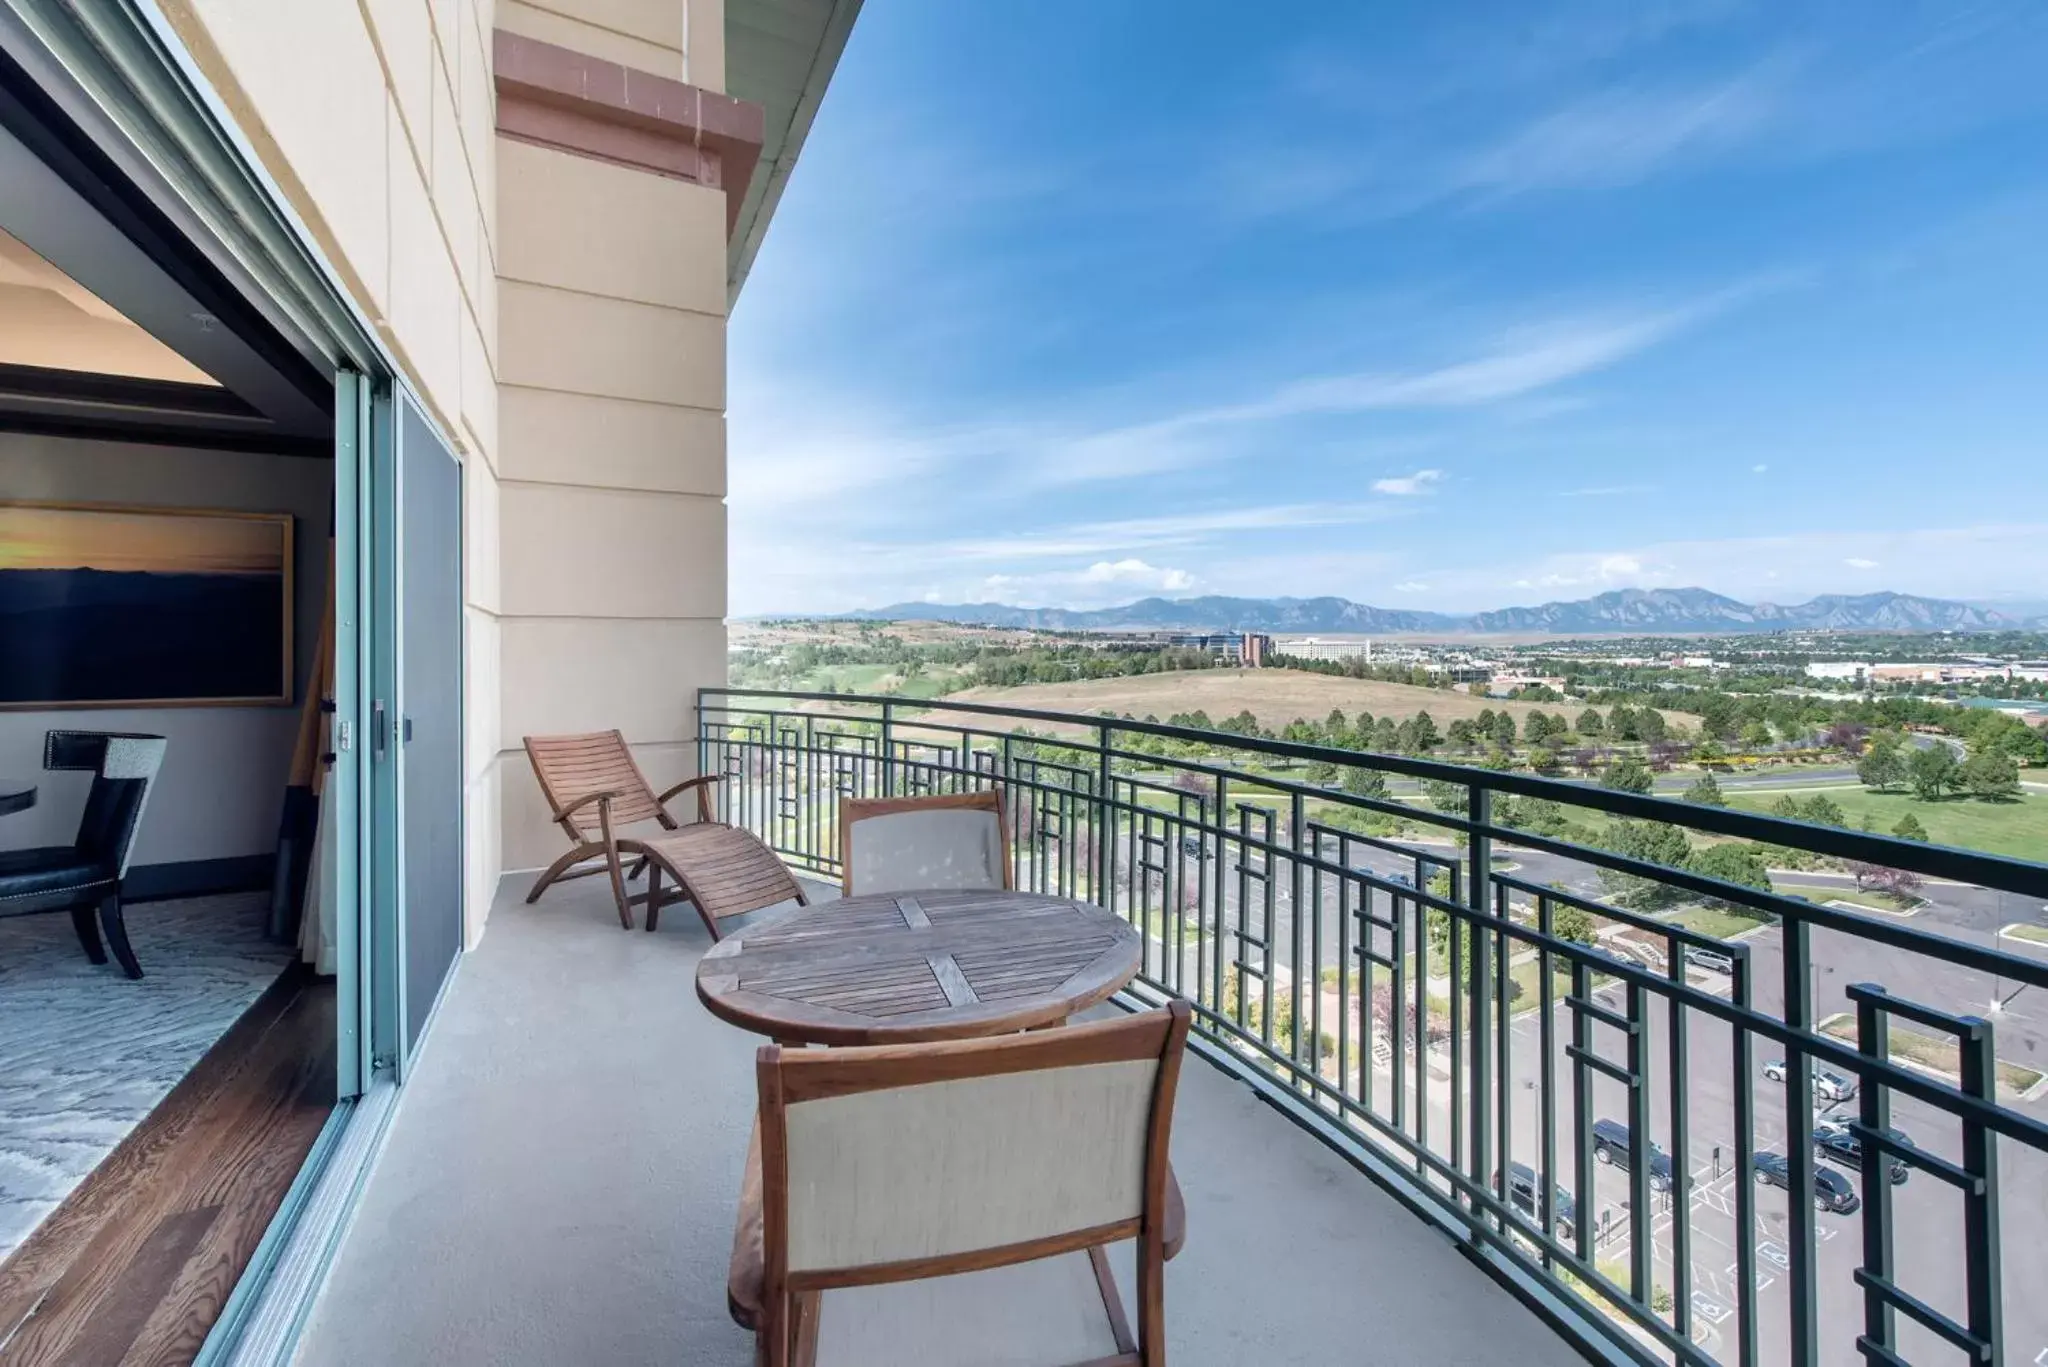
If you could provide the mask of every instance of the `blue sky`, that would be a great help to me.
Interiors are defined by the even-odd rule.
[[[1285,6],[1275,10],[1194,0],[870,0],[731,322],[731,611],[833,611],[913,599],[1097,606],[1151,594],[1341,595],[1386,606],[1463,610],[1578,597],[1616,587],[1696,584],[1752,600],[1886,589],[1979,599],[2048,600],[2048,4],[1696,0]]]

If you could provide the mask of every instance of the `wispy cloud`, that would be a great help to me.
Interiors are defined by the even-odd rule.
[[[1406,476],[1381,478],[1375,481],[1372,486],[1375,492],[1385,495],[1401,497],[1417,496],[1432,492],[1432,486],[1443,479],[1443,471],[1435,469],[1423,469]]]
[[[1207,405],[1075,436],[1042,452],[1032,468],[1032,482],[1040,485],[1076,483],[1154,473],[1219,458],[1233,448],[1223,444],[1246,431],[1291,420],[1375,412],[1473,409],[1521,398],[1616,365],[1691,326],[1725,306],[1733,293],[1670,309],[1564,319],[1512,329],[1467,358],[1415,370],[1370,370],[1284,382],[1265,394],[1226,405]]]
[[[1842,563],[1853,569],[1868,571],[1880,568],[1880,562],[1862,557],[1849,557],[1844,559]]]
[[[1696,88],[1621,87],[1598,92],[1542,116],[1470,158],[1455,175],[1452,187],[1492,199],[1543,190],[1628,185],[1647,178],[1676,160],[1714,155],[1747,142],[1764,129],[1772,114],[1778,63],[1762,64],[1729,79]]]

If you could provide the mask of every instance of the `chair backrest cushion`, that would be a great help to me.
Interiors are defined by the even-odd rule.
[[[597,733],[523,738],[525,748],[546,800],[559,812],[593,793],[610,791],[620,794],[609,806],[614,824],[623,825],[655,818],[661,811],[654,794],[632,757],[621,732],[615,730]],[[594,839],[601,826],[595,803],[576,812],[568,821],[578,840]]]
[[[788,1270],[794,1272],[874,1266],[1011,1246],[1136,1219],[1144,1209],[1147,1146],[1160,1059],[1149,1058],[1059,1067],[866,1091],[791,1104],[786,1108]]]
[[[849,800],[847,804],[844,892],[851,896],[930,889],[1001,889],[1008,886],[1001,811],[993,793],[966,795],[972,802],[954,798],[866,804]]]
[[[142,816],[168,744],[162,736],[65,730],[46,732],[44,762],[46,770],[90,769],[96,773],[82,814],[75,849],[121,876],[125,876]]]

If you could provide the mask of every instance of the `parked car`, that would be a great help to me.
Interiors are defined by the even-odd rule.
[[[1734,958],[1725,952],[1700,946],[1687,946],[1684,951],[1684,958],[1687,963],[1705,970],[1733,976]]]
[[[1183,854],[1192,857],[1205,859],[1213,856],[1213,852],[1203,836],[1193,833],[1186,833],[1181,838],[1180,844]]]
[[[1817,1209],[1843,1214],[1854,1213],[1860,1206],[1860,1202],[1849,1179],[1831,1169],[1818,1167],[1813,1171],[1815,1204]],[[1791,1163],[1785,1155],[1774,1152],[1757,1152],[1753,1158],[1755,1180],[1760,1184],[1776,1186],[1789,1191],[1791,1183]]]
[[[1508,1166],[1508,1195],[1514,1206],[1533,1221],[1539,1218],[1538,1197],[1540,1186],[1535,1172],[1526,1164],[1515,1162]],[[1560,1186],[1552,1186],[1551,1212],[1557,1235],[1560,1239],[1570,1237],[1576,1228],[1576,1205],[1571,1193]]]
[[[1841,1101],[1853,1098],[1857,1092],[1855,1080],[1816,1066],[1812,1071],[1811,1081],[1814,1092],[1823,1099],[1829,1101]],[[1773,1081],[1784,1082],[1788,1075],[1788,1066],[1783,1059],[1767,1060],[1763,1066],[1764,1077]]]
[[[1629,1171],[1631,1134],[1628,1125],[1618,1121],[1604,1118],[1595,1121],[1592,1132],[1595,1159],[1625,1171]],[[1668,1155],[1652,1141],[1647,1147],[1650,1188],[1659,1192],[1669,1192],[1674,1184],[1674,1168]]]
[[[1813,1132],[1813,1142],[1818,1156],[1846,1167],[1861,1168],[1861,1143],[1859,1137],[1848,1126],[1832,1122],[1823,1122],[1816,1125]],[[1888,1170],[1888,1181],[1894,1186],[1902,1184],[1908,1179],[1908,1163],[1893,1157]],[[1899,1142],[1911,1142],[1902,1130],[1888,1129],[1886,1133]]]

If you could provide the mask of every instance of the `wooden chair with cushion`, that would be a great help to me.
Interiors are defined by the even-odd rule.
[[[524,738],[525,748],[552,816],[571,840],[572,848],[542,872],[525,899],[532,904],[557,880],[608,873],[622,926],[632,929],[634,906],[645,906],[647,931],[657,930],[660,907],[680,900],[693,903],[715,941],[721,921],[788,901],[805,904],[805,893],[780,859],[752,833],[715,820],[708,794],[719,775],[705,775],[683,781],[657,796],[639,769],[619,730],[591,734]],[[666,804],[691,788],[697,794],[697,821],[678,823]],[[652,821],[660,830],[644,835],[620,835],[619,827]],[[644,869],[649,880],[646,892],[631,895],[627,884]],[[627,858],[637,862],[630,872],[623,865]],[[664,876],[675,890],[663,890]],[[577,869],[593,859],[603,862]]]
[[[912,798],[842,799],[840,806],[840,845],[843,872],[842,887],[845,896],[931,889],[1008,889],[1012,883],[1008,833],[1001,793],[993,790]]]
[[[1185,1215],[1168,1161],[1171,1118],[1191,1009],[1178,1000],[1164,1009],[1113,1021],[988,1040],[808,1051],[763,1047],[756,1062],[761,1106],[742,1192],[727,1291],[733,1317],[758,1333],[757,1362],[773,1367],[982,1361],[976,1349],[999,1345],[1003,1362],[1158,1367],[1165,1362],[1164,1264],[1181,1246]],[[1136,1240],[1136,1330],[1125,1314],[1104,1246]]]

